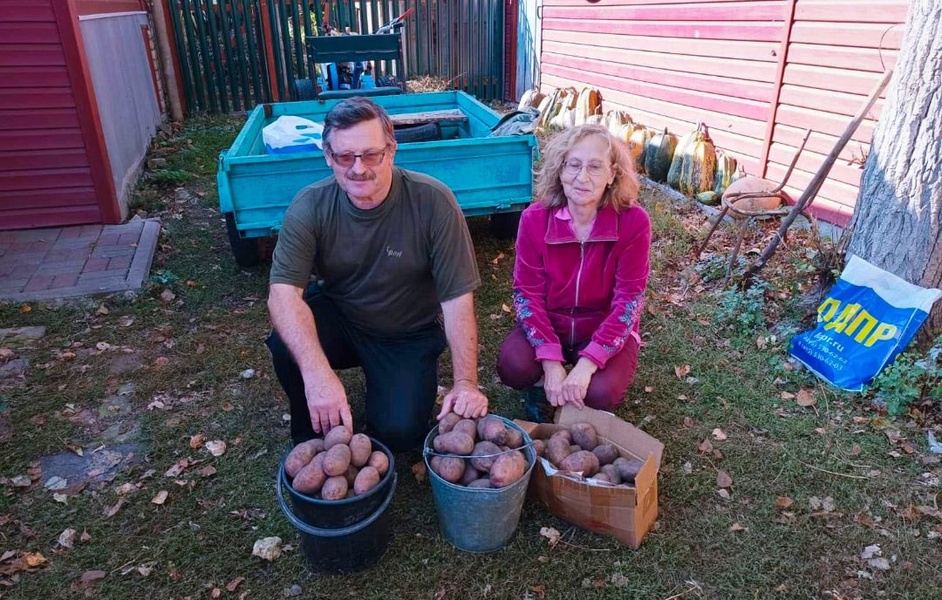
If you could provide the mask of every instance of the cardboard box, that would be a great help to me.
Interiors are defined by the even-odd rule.
[[[557,411],[556,424],[539,424],[518,420],[514,421],[534,438],[548,438],[553,432],[573,423],[585,422],[593,424],[601,438],[617,447],[622,456],[646,461],[637,476],[633,487],[624,485],[614,486],[590,483],[557,473],[549,476],[545,467],[553,468],[545,459],[540,459],[534,469],[528,486],[528,497],[545,505],[552,513],[569,522],[597,533],[614,537],[635,550],[639,547],[644,537],[653,525],[658,513],[657,490],[657,476],[663,452],[663,443],[610,413],[587,408],[580,410],[568,405]]]

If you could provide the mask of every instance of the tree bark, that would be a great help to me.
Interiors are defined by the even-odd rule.
[[[910,282],[926,287],[942,287],[942,3],[938,0],[911,0],[904,38],[884,108],[877,125],[865,166],[855,212],[851,225],[853,236],[848,251]],[[942,302],[937,302],[927,322],[933,331],[942,331]]]

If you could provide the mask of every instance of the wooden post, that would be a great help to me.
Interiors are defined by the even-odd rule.
[[[271,21],[269,17],[268,4],[268,0],[261,0],[259,5],[261,12],[262,33],[263,41],[267,62],[268,80],[271,96],[274,102],[280,102],[280,97],[277,79],[277,72],[275,68],[275,63],[274,46],[271,33]]]
[[[164,75],[163,79],[166,89],[173,121],[182,122],[184,118],[185,108],[185,99],[182,91],[183,87],[179,59],[175,46],[171,41],[172,26],[170,22],[169,0],[156,0],[152,3],[156,37],[158,45],[162,71]]]

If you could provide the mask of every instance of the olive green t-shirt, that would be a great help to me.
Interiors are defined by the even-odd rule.
[[[438,180],[420,173],[394,168],[391,188],[386,200],[371,211],[356,208],[333,176],[301,189],[288,208],[273,256],[270,283],[281,283],[303,288],[316,277],[323,291],[355,326],[380,336],[396,336],[414,332],[433,323],[441,312],[440,303],[472,291],[481,285],[472,243],[464,217],[451,191]]]

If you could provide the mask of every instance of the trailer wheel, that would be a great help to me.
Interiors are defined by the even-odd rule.
[[[441,129],[439,123],[429,123],[419,125],[399,127],[394,129],[394,135],[397,143],[410,143],[440,140],[442,139]]]
[[[253,267],[259,265],[261,260],[261,254],[259,248],[258,240],[253,238],[243,238],[236,227],[235,221],[233,213],[225,213],[225,217],[227,233],[231,249],[234,257],[237,264],[244,267]]]
[[[316,100],[316,94],[314,85],[311,79],[299,79],[294,81],[294,90],[295,100],[303,101],[304,100]]]
[[[501,213],[495,213],[490,216],[490,230],[492,235],[499,240],[510,240],[516,237],[521,216],[521,212],[505,212]]]

